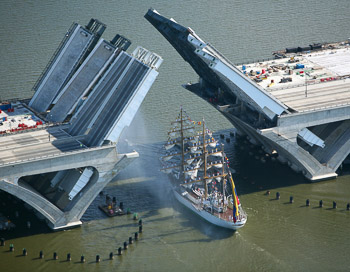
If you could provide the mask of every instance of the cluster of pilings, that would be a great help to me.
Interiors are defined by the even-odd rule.
[[[123,244],[123,246],[119,247],[117,251],[117,256],[122,256],[123,255],[123,251],[126,251],[130,245],[139,240],[139,235],[143,233],[143,228],[142,219],[140,219],[138,223],[138,232],[134,232],[133,235],[128,238]],[[58,260],[59,256],[57,252],[56,251],[52,253],[52,260]],[[10,243],[8,252],[14,252],[15,248],[14,244]],[[72,261],[72,257],[71,253],[67,253],[66,257],[66,261],[68,262]],[[39,253],[38,258],[40,259],[44,259],[45,257],[43,250],[42,249]],[[6,245],[6,242],[4,238],[0,238],[0,246],[2,247]],[[109,261],[114,259],[114,252],[110,252],[108,256]],[[28,252],[26,248],[22,248],[22,256],[27,256]],[[80,260],[81,263],[85,263],[86,259],[84,255],[81,255]],[[96,263],[98,263],[102,260],[100,255],[96,255]]]
[[[229,143],[230,143],[232,137],[235,137],[235,132],[231,131],[230,132],[230,137],[226,137],[226,142]],[[220,134],[220,138],[223,139],[225,139],[225,135],[224,134]]]
[[[318,207],[320,208],[324,207],[324,203],[323,200],[320,200],[318,203]],[[337,202],[335,201],[333,201],[332,206],[333,209],[337,209]],[[276,192],[276,200],[280,200],[281,196],[279,192]],[[310,199],[306,199],[305,204],[306,207],[310,206]],[[294,203],[294,198],[295,197],[291,196],[289,198],[289,203]],[[347,211],[350,211],[350,203],[347,203],[346,208]],[[270,191],[266,191],[265,195],[270,195],[271,193]]]
[[[255,159],[255,160],[259,161],[264,164],[268,162],[269,161],[275,162],[279,157],[275,149],[272,153],[263,146],[258,145],[253,143],[248,139],[246,138],[236,137],[236,138],[241,140],[237,141],[236,140],[237,148],[243,151],[248,155]]]

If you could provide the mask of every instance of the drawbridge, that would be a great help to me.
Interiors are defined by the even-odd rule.
[[[9,129],[0,134],[0,189],[15,196],[31,206],[43,217],[51,228],[55,230],[67,228],[81,224],[80,218],[98,193],[125,167],[138,156],[138,152],[119,153],[116,146],[122,132],[129,126],[142,102],[158,75],[158,69],[162,62],[162,57],[139,46],[131,53],[126,52],[132,41],[118,34],[109,42],[100,37],[107,26],[92,18],[86,27],[74,23],[70,28],[34,87],[35,92],[28,104],[19,101],[5,106],[9,108],[5,118]]]

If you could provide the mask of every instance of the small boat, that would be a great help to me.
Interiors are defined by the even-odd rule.
[[[123,209],[123,202],[120,202],[119,207],[117,204],[115,197],[113,197],[113,201],[107,194],[106,199],[106,204],[104,205],[100,205],[98,206],[100,210],[104,212],[107,216],[111,217],[124,215],[126,214]]]
[[[126,213],[121,209],[117,207],[115,208],[111,208],[107,206],[109,205],[98,205],[99,209],[103,211],[107,216],[111,217],[125,215]]]

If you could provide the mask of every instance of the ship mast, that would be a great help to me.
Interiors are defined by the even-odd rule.
[[[207,183],[207,169],[206,164],[207,166],[207,160],[205,144],[205,126],[204,117],[203,119],[203,147],[204,163],[204,179],[205,195],[205,199],[207,199],[208,192]]]
[[[225,176],[225,165],[224,167],[225,159],[224,146],[222,143],[222,175],[224,176],[222,185],[223,203],[223,208],[225,204],[225,183],[227,176]]]
[[[182,154],[181,171],[182,175],[184,175],[184,143],[183,126],[183,116],[182,112],[183,110],[181,105],[180,117],[181,125],[181,144]]]

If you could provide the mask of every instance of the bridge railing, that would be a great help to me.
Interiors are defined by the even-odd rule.
[[[6,133],[0,134],[0,137],[5,137],[11,135],[19,134],[36,131],[47,129],[51,127],[62,126],[60,125],[64,125],[67,123],[54,122],[56,123],[46,123],[42,125],[36,125],[35,127],[21,130],[13,130],[12,132],[12,129],[6,131]]]
[[[0,163],[0,168],[3,166],[14,165],[35,161],[46,159],[59,157],[63,157],[69,155],[81,153],[90,152],[95,150],[99,150],[108,149],[114,147],[112,148],[116,147],[111,145],[109,146],[102,146],[92,147],[88,147],[81,149],[77,149],[69,151],[56,153],[52,154],[45,155],[34,157],[32,157],[25,159],[15,161],[7,162]]]
[[[350,105],[349,101],[348,103],[344,103],[340,104],[332,105],[320,107],[316,107],[308,110],[303,110],[297,112],[300,113],[310,112],[324,110],[333,108],[337,108],[341,107],[348,106]]]
[[[77,23],[73,23],[60,43],[54,52],[49,61],[45,67],[43,71],[35,83],[32,89],[32,90],[34,93],[37,89],[42,80],[47,74],[51,65],[56,59],[59,53],[60,53],[64,46],[67,42],[74,28],[78,26],[78,24]]]

